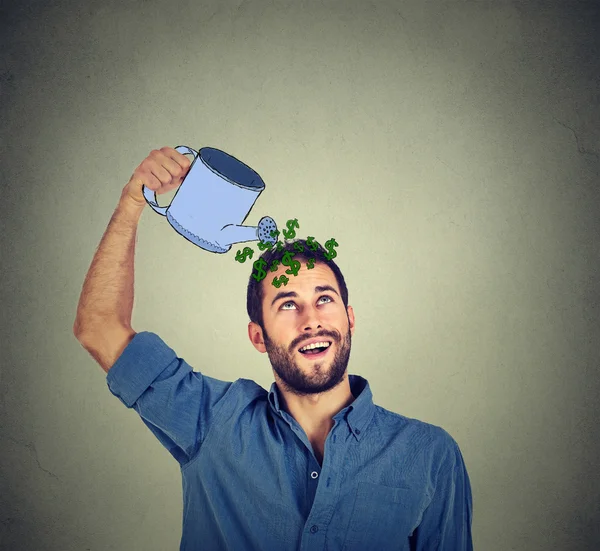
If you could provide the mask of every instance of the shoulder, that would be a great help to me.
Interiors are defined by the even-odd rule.
[[[395,433],[403,436],[441,460],[460,453],[457,442],[447,430],[438,425],[413,418],[376,406],[376,409],[381,422],[387,426]]]

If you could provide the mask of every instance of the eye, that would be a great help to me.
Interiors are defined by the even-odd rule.
[[[329,296],[325,295],[319,298],[319,301],[323,300],[321,299],[328,299],[326,303],[329,302],[333,302],[333,299]]]
[[[285,310],[289,310],[291,308],[286,308],[287,305],[294,305],[295,307],[295,303],[292,301],[288,301],[284,303],[283,303],[281,307],[281,309]]]

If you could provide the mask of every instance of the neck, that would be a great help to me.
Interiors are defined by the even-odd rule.
[[[302,427],[309,439],[325,440],[334,424],[333,417],[343,409],[352,403],[355,399],[351,391],[347,375],[338,386],[321,394],[299,396],[285,387],[285,385],[279,380],[275,382],[283,402],[283,407],[298,423]]]

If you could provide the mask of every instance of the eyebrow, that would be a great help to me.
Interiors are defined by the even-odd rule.
[[[298,294],[293,291],[286,292],[282,291],[276,295],[272,301],[271,306],[275,305],[275,302],[283,298],[298,297]],[[315,294],[320,293],[326,291],[331,291],[339,297],[339,293],[330,285],[326,285],[322,286],[315,286]]]

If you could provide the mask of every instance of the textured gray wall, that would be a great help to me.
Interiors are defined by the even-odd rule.
[[[337,261],[345,274],[357,319],[349,371],[369,379],[377,405],[444,427],[461,445],[473,487],[475,548],[479,551],[580,551],[600,548],[599,337],[600,10],[597,3],[467,2],[364,2],[113,0],[0,3],[0,143],[2,288],[0,441],[1,451],[0,522],[2,550],[177,550],[181,533],[182,496],[178,466],[138,418],[107,390],[104,373],[71,334],[80,289],[90,262],[129,176],[151,149],[167,145],[213,146],[231,153],[258,171],[267,185],[246,223],[254,224],[266,213],[281,222],[298,217],[301,235],[339,241]],[[246,334],[245,287],[250,267],[192,246],[148,207],[141,218],[137,243],[134,330],[156,332],[197,370],[226,381],[250,377],[267,389],[274,378],[266,357],[255,352]]]

